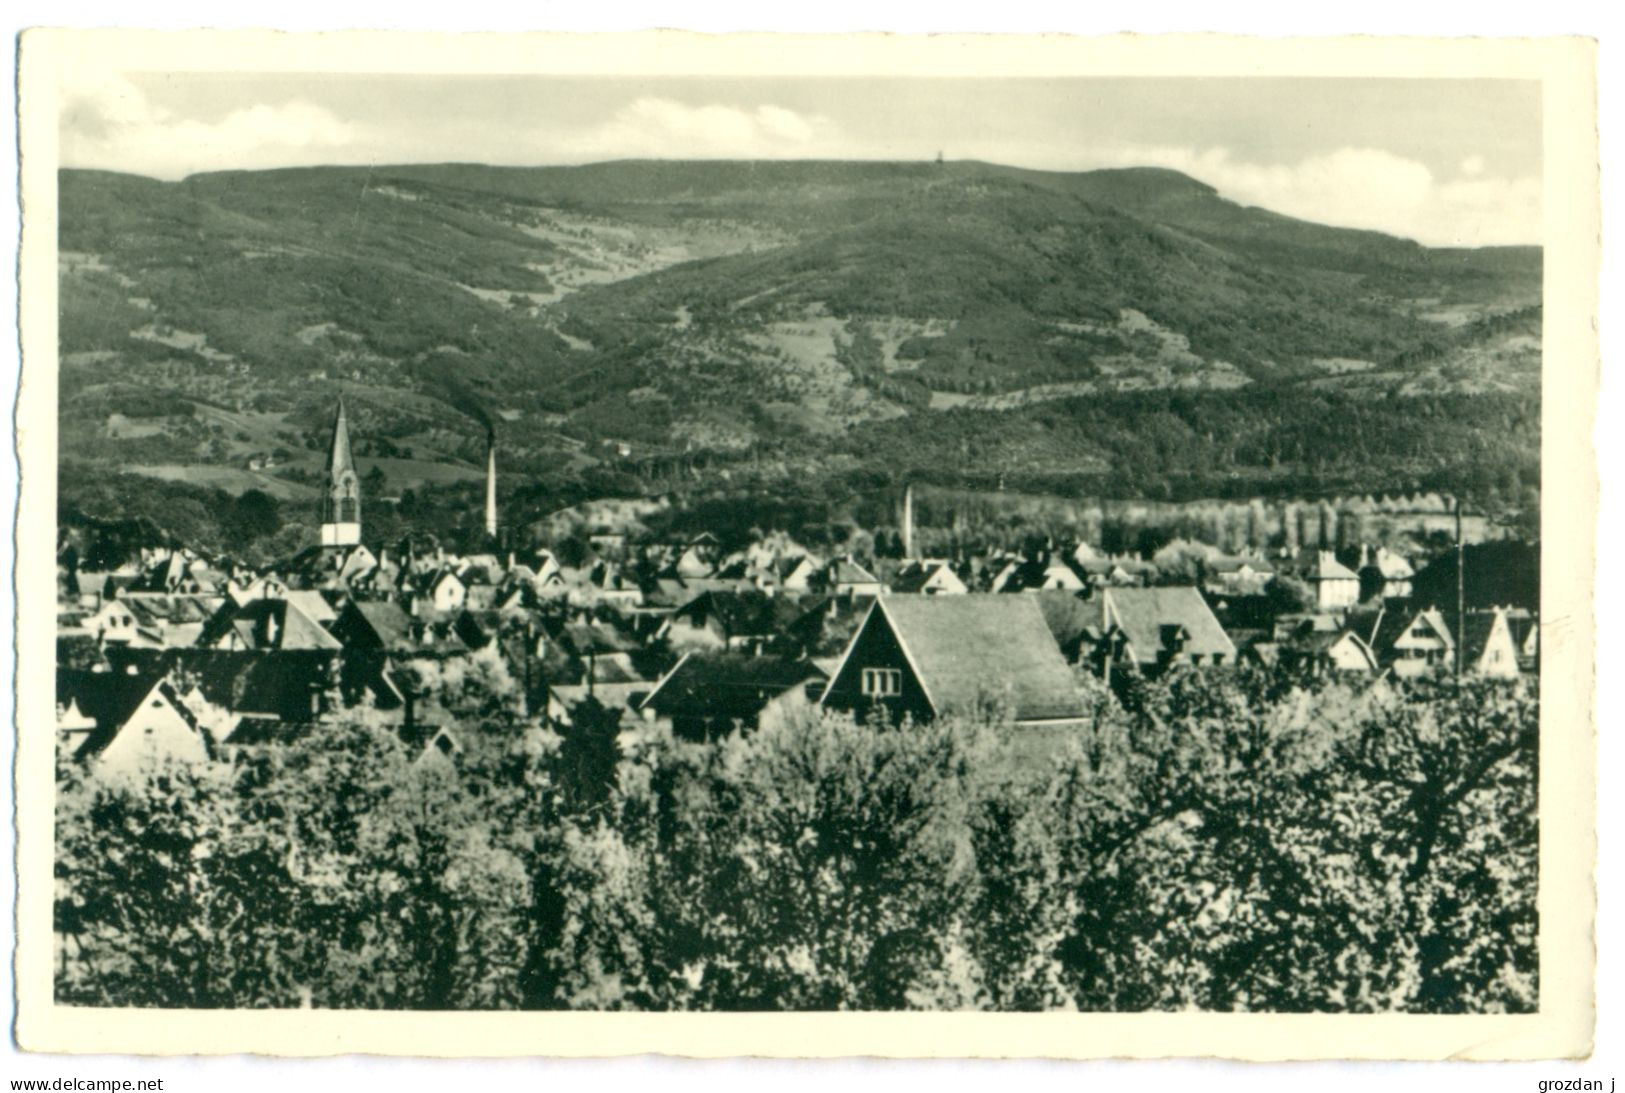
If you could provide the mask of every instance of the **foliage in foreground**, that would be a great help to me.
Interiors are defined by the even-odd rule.
[[[1148,684],[1124,707],[1100,693],[1093,723],[1058,740],[1032,738],[995,718],[887,728],[828,716],[711,744],[685,744],[642,726],[625,734],[619,764],[583,763],[553,734],[494,723],[465,726],[459,763],[419,763],[365,715],[285,749],[230,765],[162,769],[141,780],[108,781],[65,766],[58,786],[58,1000],[69,1004],[222,1007],[761,1009],[979,1008],[1020,1010],[1529,1011],[1537,1006],[1537,706],[1529,686],[1437,680],[1369,691],[1331,683],[1312,693],[1259,677],[1208,675]]]

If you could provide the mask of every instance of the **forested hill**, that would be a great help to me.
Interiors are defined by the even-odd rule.
[[[896,476],[899,434],[936,456],[960,454],[966,479],[1135,488],[1161,464],[1188,468],[1178,490],[1210,493],[1218,481],[1291,489],[1336,464],[1339,487],[1375,491],[1425,484],[1470,467],[1493,480],[1537,480],[1541,254],[1537,249],[1437,250],[1387,236],[1308,223],[1228,202],[1207,185],[1165,169],[1046,173],[979,163],[625,162],[566,168],[499,168],[470,165],[310,169],[200,175],[174,184],[97,171],[61,173],[61,417],[64,458],[294,499],[306,496],[336,393],[349,399],[362,458],[394,487],[460,483],[478,474],[487,421],[495,421],[506,467],[553,486],[652,489],[698,467],[748,465],[751,473],[807,482],[833,463],[849,474]],[[1343,405],[1380,415],[1386,426],[1357,450],[1325,451],[1302,440]],[[1215,445],[1207,422],[1232,421],[1265,391],[1269,410],[1245,442]],[[1124,447],[1066,424],[1110,409],[1114,433],[1160,439]]]

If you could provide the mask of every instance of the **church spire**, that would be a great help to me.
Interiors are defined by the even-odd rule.
[[[341,395],[335,417],[323,491],[321,531],[321,545],[325,547],[351,546],[360,543],[360,496],[359,479],[351,451],[346,409]]]
[[[326,469],[330,481],[346,470],[353,472],[355,468],[351,452],[348,430],[346,406],[341,395],[338,404]]]

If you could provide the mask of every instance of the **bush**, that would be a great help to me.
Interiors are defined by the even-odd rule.
[[[1305,1012],[1530,1012],[1538,1006],[1536,769],[1538,707],[1529,685],[1440,679],[1362,687],[1210,672],[1144,683],[1131,712],[1095,686],[1088,723],[1047,740],[998,717],[887,726],[816,713],[759,732],[692,744],[641,723],[621,733],[614,776],[557,737],[501,721],[460,725],[457,757],[419,759],[366,712],[254,759],[110,784],[68,765],[61,775],[58,823],[58,1000],[86,1005],[416,1007],[449,1008],[1178,1010]]]

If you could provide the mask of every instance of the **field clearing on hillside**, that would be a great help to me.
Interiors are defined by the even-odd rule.
[[[365,478],[375,467],[386,475],[386,489],[393,491],[406,487],[427,484],[445,484],[483,479],[484,469],[472,465],[393,457],[375,457],[358,455],[353,458],[359,471]],[[286,464],[308,474],[319,474],[325,469],[325,453],[301,453]]]
[[[289,445],[297,447],[299,443],[297,433],[288,426],[286,414],[278,412],[236,411],[201,402],[193,402],[194,416],[201,420],[217,423],[227,430],[229,439],[237,444],[266,449]]]
[[[933,338],[943,336],[953,331],[954,321],[943,319],[918,320],[900,317],[891,317],[884,319],[869,320],[865,324],[880,345],[882,356],[882,366],[888,371],[912,371],[918,367],[918,360],[899,360],[897,355],[900,345],[912,338]]]
[[[806,413],[795,418],[814,431],[828,432],[859,421],[897,417],[906,412],[857,381],[849,367],[836,354],[851,341],[844,319],[818,316],[767,324],[760,333],[745,335],[743,340],[768,357],[786,392],[799,400]],[[816,425],[810,418],[822,416],[828,424]]]
[[[253,488],[285,501],[306,500],[315,498],[318,492],[312,487],[278,478],[269,474],[233,467],[191,464],[155,464],[151,465],[131,465],[126,469],[133,473],[161,479],[217,488],[230,493],[241,494]]]

